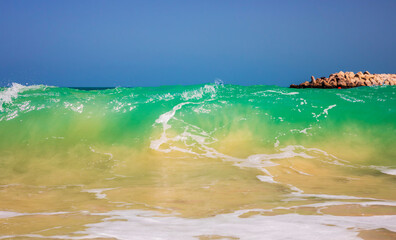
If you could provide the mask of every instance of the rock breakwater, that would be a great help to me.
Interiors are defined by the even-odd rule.
[[[361,72],[356,73],[350,72],[344,72],[340,71],[340,72],[332,74],[327,78],[326,77],[316,78],[313,76],[311,76],[311,81],[309,82],[307,81],[298,85],[292,84],[291,83],[290,88],[349,88],[365,86],[382,85],[396,85],[396,74],[371,74],[367,71],[363,73]]]

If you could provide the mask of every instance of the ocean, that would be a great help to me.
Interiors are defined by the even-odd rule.
[[[15,83],[8,87],[0,89],[0,239],[258,239],[349,239],[396,239],[396,86],[378,86],[347,89],[297,89],[260,85],[253,86],[225,85],[220,83],[185,86],[119,88],[64,88],[40,85],[26,86]]]

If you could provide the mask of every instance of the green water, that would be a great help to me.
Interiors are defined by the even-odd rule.
[[[243,209],[269,209],[332,201],[332,196],[346,196],[343,201],[356,202],[374,200],[396,201],[396,86],[365,87],[350,89],[292,89],[273,86],[247,86],[211,84],[188,86],[171,86],[152,88],[121,88],[94,90],[36,86],[27,87],[15,84],[11,88],[0,88],[0,211],[25,213],[86,211],[96,213],[102,213],[118,209],[146,209],[178,214],[187,218],[202,218]],[[102,218],[87,214],[74,228],[58,218],[42,221],[43,229],[50,229],[51,221],[63,226],[63,230],[54,233],[48,230],[47,235],[68,234],[83,229],[86,223],[100,222]],[[7,219],[18,224],[25,224],[25,232],[11,227],[0,230],[5,235],[29,234],[41,228],[33,224],[29,216]],[[380,213],[373,210],[373,215],[396,212],[392,206]],[[300,214],[316,214],[316,210],[300,208]],[[338,215],[346,209],[328,209],[328,214]],[[365,212],[360,209],[346,214],[354,216]],[[290,195],[304,199],[293,200]]]

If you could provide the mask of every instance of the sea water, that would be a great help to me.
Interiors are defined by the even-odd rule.
[[[363,87],[351,89],[292,89],[273,86],[246,86],[215,84],[145,88],[77,89],[46,86],[25,86],[14,83],[11,87],[0,88],[0,239],[276,239],[393,239],[396,235],[396,86]]]

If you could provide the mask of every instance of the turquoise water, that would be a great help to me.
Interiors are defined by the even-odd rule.
[[[0,183],[2,187],[0,194],[0,211],[6,221],[25,226],[24,228],[3,228],[0,233],[6,236],[79,236],[77,230],[91,237],[99,237],[98,233],[111,229],[111,224],[96,232],[86,224],[104,224],[108,215],[113,216],[115,211],[152,211],[167,214],[184,224],[190,224],[187,219],[196,219],[200,221],[223,214],[231,221],[237,211],[244,211],[238,219],[250,219],[271,210],[277,218],[284,214],[296,213],[300,216],[323,217],[324,225],[329,224],[328,216],[395,216],[396,190],[396,86],[365,87],[349,89],[292,89],[273,86],[246,86],[215,84],[147,88],[79,89],[13,84],[10,88],[0,88]],[[194,236],[206,237],[227,236],[243,238],[250,235],[240,230],[225,235],[220,231],[202,233],[202,228],[194,228]],[[357,236],[361,230],[376,229],[368,226],[371,221],[363,226],[340,225],[345,236]],[[56,213],[50,220],[30,221],[48,213]],[[188,233],[178,230],[175,238],[189,238]],[[54,231],[51,223],[58,223],[60,230]],[[84,217],[79,216],[80,223],[74,217],[85,211]],[[268,224],[267,220],[257,219],[257,223]],[[238,226],[251,226],[247,223],[236,222]],[[123,221],[133,221],[122,213]],[[395,229],[379,224],[377,228]],[[128,239],[111,233],[114,238]],[[65,222],[65,214],[73,220]],[[310,237],[301,233],[301,239]],[[320,207],[325,213],[316,211]],[[166,230],[158,228],[159,233]]]

